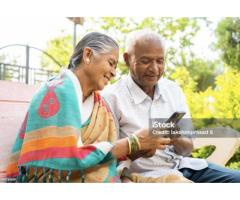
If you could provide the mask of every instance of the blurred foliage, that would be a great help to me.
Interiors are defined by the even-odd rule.
[[[213,95],[214,100],[215,98],[214,105],[215,109],[214,116],[217,118],[233,118],[235,119],[240,118],[240,94],[239,90],[240,86],[240,75],[239,71],[226,68],[224,73],[216,78],[216,85],[215,92]]]
[[[61,36],[53,39],[48,42],[47,47],[45,51],[56,59],[62,66],[67,67],[68,65],[69,59],[73,51],[72,42],[72,36],[68,35],[64,36]],[[42,54],[41,61],[41,66],[47,70],[58,71],[60,70],[60,66],[58,65],[52,60],[43,55]]]
[[[180,67],[175,70],[175,72],[171,74],[170,78],[175,81],[180,85],[184,92],[186,96],[189,107],[193,118],[209,118],[213,117],[218,118],[231,118],[236,119],[240,118],[240,95],[239,91],[240,85],[240,72],[234,69],[226,68],[223,74],[218,75],[215,79],[214,85],[210,87],[203,91],[197,91],[196,86],[197,84],[190,75],[189,71],[184,67]]]
[[[240,69],[240,18],[238,17],[227,17],[229,18],[225,18],[219,22],[219,23],[216,30],[216,34],[218,41],[216,45],[216,47],[222,51],[222,58],[225,63],[231,67]]]
[[[216,148],[215,146],[211,145],[207,146],[206,146],[202,148],[200,148],[193,150],[192,155],[192,157],[197,158],[206,158],[210,156]]]
[[[238,170],[240,170],[240,162],[239,161],[240,159],[238,159],[238,162],[232,162],[225,166],[231,169]],[[240,152],[240,150],[237,151]]]
[[[0,62],[4,62],[6,58],[6,55],[4,54],[0,54]]]
[[[240,147],[238,150],[234,155],[228,162],[226,166],[230,167],[228,168],[236,169],[240,169]]]
[[[0,63],[4,63],[6,64],[8,63],[13,65],[17,65],[18,63],[18,57],[14,55],[14,56],[6,54],[7,53],[4,53],[0,54]],[[11,81],[14,74],[14,70],[11,70],[11,66],[7,66],[5,69],[1,69],[0,73],[1,73],[0,79],[2,77],[4,77],[4,81],[5,80]],[[1,67],[3,67],[2,65]]]

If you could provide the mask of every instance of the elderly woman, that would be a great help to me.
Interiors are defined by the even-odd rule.
[[[146,130],[141,130],[131,137],[122,139],[117,141],[116,129],[112,116],[107,107],[105,102],[97,91],[102,89],[107,85],[111,78],[115,76],[118,59],[119,48],[116,42],[108,36],[97,32],[93,32],[88,34],[78,43],[70,60],[69,67],[63,71],[60,75],[50,80],[40,88],[33,98],[19,133],[12,151],[12,156],[7,171],[7,175],[10,181],[16,179],[17,182],[120,182],[116,166],[117,160],[130,154],[134,154],[140,150],[147,150],[153,148],[161,148],[170,142],[169,139],[164,139],[149,135]]]

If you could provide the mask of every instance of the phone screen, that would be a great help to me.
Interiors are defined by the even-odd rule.
[[[176,124],[179,122],[186,113],[184,112],[174,112],[171,116],[166,122],[168,123],[172,122]]]

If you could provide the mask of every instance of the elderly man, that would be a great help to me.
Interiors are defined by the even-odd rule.
[[[175,82],[162,78],[164,71],[164,55],[165,51],[163,42],[159,35],[153,32],[144,30],[131,33],[127,39],[125,52],[123,56],[126,64],[130,71],[129,75],[122,77],[119,81],[105,89],[103,93],[114,116],[119,132],[119,138],[128,136],[139,129],[149,127],[149,118],[167,118],[172,115],[175,111],[182,111],[186,112],[185,118],[190,118],[190,115],[183,92]],[[149,158],[140,158],[133,161],[130,167],[130,172],[136,172],[145,177],[151,177],[153,178],[171,174],[182,175],[194,182],[240,182],[240,172],[228,169],[206,162],[206,160],[187,157],[192,153],[193,145],[191,138],[183,137],[177,137],[172,139],[171,144],[167,146],[164,150],[151,150],[155,154]]]

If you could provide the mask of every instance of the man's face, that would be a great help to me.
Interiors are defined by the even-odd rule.
[[[130,70],[131,75],[134,81],[141,87],[154,87],[162,75],[164,71],[164,51],[160,42],[155,40],[147,39],[149,40],[145,40],[139,41],[137,42],[132,50],[128,55],[127,58],[125,55],[125,61],[128,61],[128,65]]]

